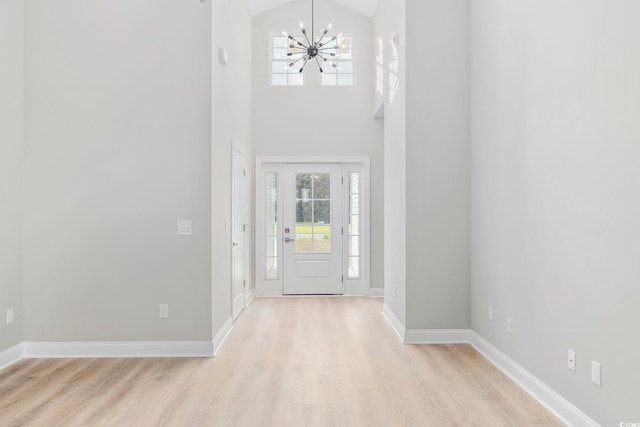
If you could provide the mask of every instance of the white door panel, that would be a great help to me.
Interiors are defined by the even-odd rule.
[[[285,164],[283,172],[283,224],[284,228],[283,259],[284,263],[283,284],[285,294],[343,294],[342,264],[343,260],[343,226],[342,165],[324,164]]]
[[[233,148],[232,189],[232,273],[232,313],[234,321],[237,318],[245,306],[245,295],[244,288],[246,283],[245,260],[245,219],[246,209],[245,162],[244,155],[237,150]]]

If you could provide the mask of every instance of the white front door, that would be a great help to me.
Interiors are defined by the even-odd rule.
[[[318,295],[335,295],[344,293],[342,272],[343,252],[343,200],[342,165],[326,164],[285,164],[283,172],[283,257],[284,265],[283,280],[284,294],[293,295],[311,294]]]
[[[233,153],[232,184],[232,295],[232,309],[233,321],[237,318],[245,306],[245,293],[244,288],[246,283],[245,270],[245,235],[246,223],[245,210],[246,202],[245,169],[245,158],[243,154],[234,148]]]

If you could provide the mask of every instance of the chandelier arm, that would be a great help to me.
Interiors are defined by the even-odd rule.
[[[335,50],[339,49],[339,46],[333,46],[329,47],[320,47],[319,50],[333,50],[331,49]]]
[[[290,36],[290,38],[291,42],[289,42],[284,46],[286,47],[305,48],[305,49],[309,47],[304,44],[304,43]],[[294,44],[294,43],[298,45],[297,46],[295,45]]]
[[[311,41],[310,41],[308,36],[305,30],[303,30],[303,34],[305,37],[310,46],[312,45]]]
[[[316,61],[318,65],[319,69],[319,70],[323,75],[324,73],[324,72],[320,63],[317,56],[313,58],[316,60]]]
[[[320,40],[319,39],[318,46],[319,48],[324,46],[331,41],[333,40],[331,39],[327,40],[327,42],[321,43],[322,41],[325,37],[326,33],[325,32],[325,36],[324,34]]]
[[[314,0],[312,0],[312,21],[311,23],[312,35],[311,39],[313,42],[314,38]],[[310,44],[312,44],[311,42]]]
[[[322,35],[317,44],[318,44],[318,47],[322,47],[323,46],[331,40],[326,41],[328,42],[322,43],[322,41],[327,35],[329,31],[329,27],[333,24],[329,24],[329,25],[324,31]]]
[[[306,55],[305,60],[301,67],[299,72],[302,73],[304,69],[310,58],[309,59],[309,55]]]
[[[291,63],[290,63],[288,68],[293,68],[293,66],[302,60],[305,60],[303,59],[307,58],[308,54],[304,56],[299,58],[295,61]]]

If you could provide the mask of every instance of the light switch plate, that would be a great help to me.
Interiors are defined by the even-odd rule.
[[[169,317],[169,308],[168,304],[160,304],[159,307],[159,318],[165,319]]]
[[[6,317],[6,324],[9,325],[13,323],[14,321],[14,309],[12,308],[8,309],[7,308]]]
[[[179,220],[177,223],[177,231],[178,235],[192,235],[192,221],[188,220]]]

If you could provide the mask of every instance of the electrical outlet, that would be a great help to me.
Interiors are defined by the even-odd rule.
[[[177,223],[177,234],[180,235],[191,235],[193,234],[192,229],[192,221],[188,220],[179,220]]]
[[[168,318],[169,316],[169,305],[167,304],[160,304],[159,307],[159,318]]]
[[[7,308],[6,317],[6,324],[9,325],[13,323],[14,321],[14,309],[12,308],[8,309]]]
[[[576,352],[570,349],[568,351],[568,368],[573,371],[575,372],[576,370]]]
[[[494,306],[490,305],[488,307],[488,318],[491,322],[493,319],[493,307]]]
[[[601,387],[601,367],[600,363],[593,361],[592,360],[591,367],[591,380],[593,384],[599,387]]]
[[[510,316],[507,316],[506,325],[507,332],[511,333],[512,331],[512,320]]]

